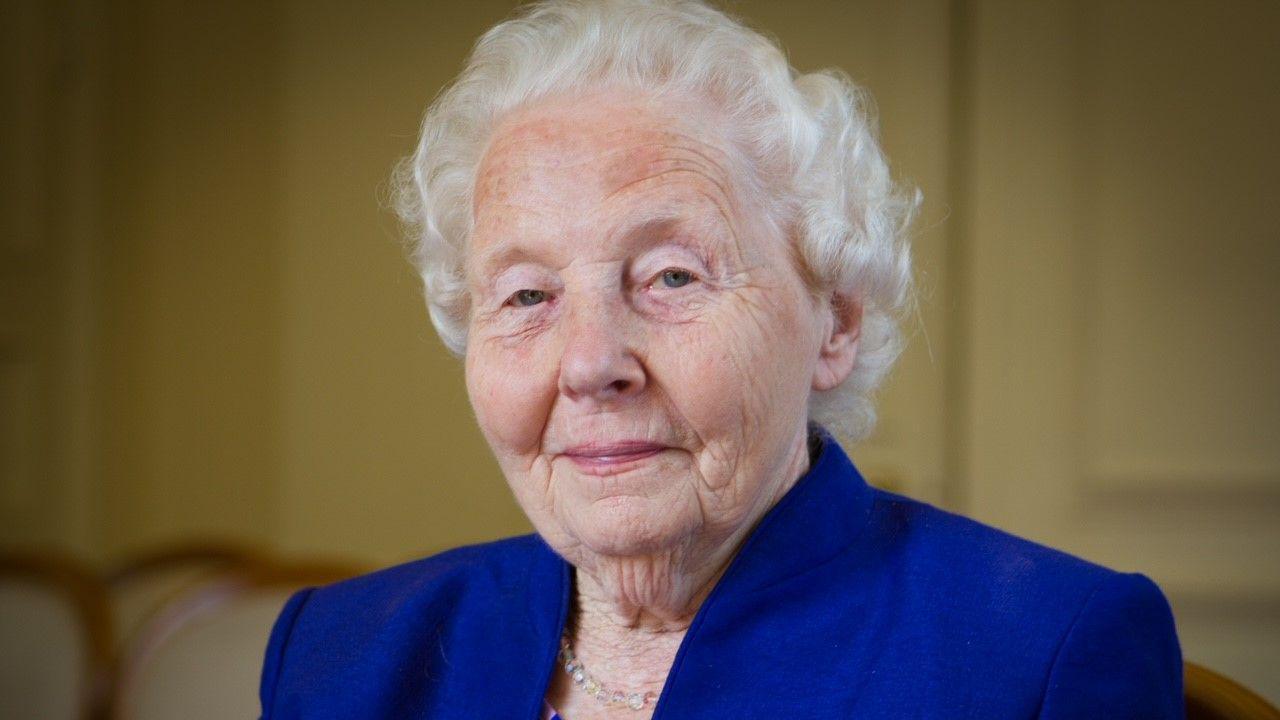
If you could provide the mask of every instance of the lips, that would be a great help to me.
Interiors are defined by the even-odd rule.
[[[645,441],[626,441],[611,443],[594,443],[577,446],[566,450],[563,454],[582,470],[594,474],[603,474],[617,472],[631,465],[653,456],[664,450],[665,446]]]

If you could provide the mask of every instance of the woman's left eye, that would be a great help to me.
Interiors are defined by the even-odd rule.
[[[695,278],[692,272],[678,268],[669,268],[662,271],[657,278],[666,288],[680,288],[692,282]]]
[[[522,289],[512,294],[506,303],[521,307],[528,307],[540,304],[547,299],[547,292],[535,289]]]

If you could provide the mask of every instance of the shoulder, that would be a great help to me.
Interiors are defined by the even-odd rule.
[[[1024,674],[1031,685],[1039,687],[1040,718],[1099,717],[1180,718],[1182,661],[1172,613],[1162,590],[1143,574],[1115,570],[936,507],[878,490],[868,539],[882,555],[881,562],[912,580],[902,585],[903,602],[939,638],[953,639],[964,652],[980,655],[993,675]]]
[[[480,602],[502,595],[505,589],[520,584],[528,572],[533,556],[540,551],[540,541],[534,534],[453,548],[428,557],[390,567],[329,585],[300,591],[282,614],[282,622],[290,611],[305,620],[308,630],[332,622],[347,627],[365,620],[383,625],[399,613],[410,612],[419,615],[439,606],[456,607],[461,601]],[[299,617],[288,621],[296,624]]]
[[[288,600],[276,621],[268,641],[259,691],[265,709],[277,704],[277,696],[308,678],[346,678],[353,672],[412,653],[432,640],[446,623],[492,615],[519,597],[518,588],[527,583],[535,559],[550,552],[534,534],[462,547],[325,586],[301,589]]]
[[[968,590],[987,607],[1047,606],[1044,601],[1067,594],[1079,604],[1101,583],[1123,574],[1115,570],[958,514],[915,500],[877,489],[867,538],[887,562],[900,563],[919,576],[929,578],[933,589]]]
[[[420,602],[433,596],[463,592],[481,592],[519,581],[519,576],[528,569],[530,558],[539,551],[540,540],[534,535],[525,535],[450,549],[431,556],[383,569],[316,589],[310,595],[307,605],[313,608],[338,608],[354,605],[367,608],[371,600],[383,605],[405,602]]]

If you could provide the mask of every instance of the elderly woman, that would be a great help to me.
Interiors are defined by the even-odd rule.
[[[536,534],[456,550],[328,587],[301,591],[286,604],[269,642],[261,690],[265,718],[564,718],[1180,718],[1180,655],[1169,606],[1151,580],[1109,570],[867,485],[827,427],[858,439],[874,422],[869,397],[900,349],[896,320],[911,294],[905,226],[916,201],[894,188],[859,91],[838,74],[794,74],[776,45],[732,19],[693,0],[538,3],[484,34],[460,78],[428,109],[418,148],[399,178],[432,320],[448,347],[465,357],[467,387],[478,423]]]

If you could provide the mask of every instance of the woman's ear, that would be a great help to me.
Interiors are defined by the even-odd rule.
[[[832,293],[829,303],[829,322],[825,323],[824,331],[813,379],[813,390],[824,391],[837,387],[849,376],[855,364],[859,343],[863,312],[862,304],[852,297],[838,293]]]

